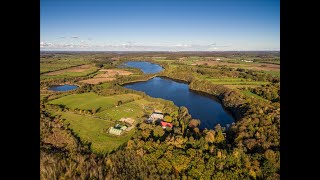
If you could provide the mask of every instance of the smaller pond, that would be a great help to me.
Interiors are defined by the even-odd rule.
[[[67,85],[62,85],[54,86],[50,87],[49,90],[58,91],[68,91],[73,90],[78,88],[79,87],[75,85],[71,85],[65,84]]]
[[[150,74],[157,73],[163,70],[163,68],[159,65],[147,62],[133,61],[129,61],[131,62],[127,62],[123,64],[128,67],[138,68],[142,70],[145,74]]]

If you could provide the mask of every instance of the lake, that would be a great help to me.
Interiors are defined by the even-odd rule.
[[[160,72],[164,69],[161,66],[153,63],[145,62],[133,61],[128,62],[124,63],[124,65],[129,67],[138,68],[142,70],[143,72],[143,73],[147,74],[151,74]]]
[[[67,85],[62,85],[54,86],[50,87],[49,90],[58,91],[68,91],[73,90],[78,88],[79,87],[75,85],[71,85],[65,84]]]
[[[144,82],[139,82],[125,85],[123,86],[127,88],[145,92],[147,94],[152,97],[165,99],[173,101],[175,105],[180,106],[184,106],[188,108],[189,112],[194,119],[200,119],[201,123],[200,125],[200,129],[208,128],[209,129],[213,129],[219,122],[221,126],[226,127],[227,124],[231,124],[235,121],[230,112],[223,108],[223,107],[219,101],[213,97],[202,95],[196,92],[189,89],[188,84],[177,82],[172,80],[159,77],[154,78]]]

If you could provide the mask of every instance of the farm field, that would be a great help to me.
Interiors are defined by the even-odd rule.
[[[83,83],[90,84],[98,84],[103,82],[107,82],[111,81],[116,80],[116,78],[106,77],[99,78],[95,77],[93,78],[80,81],[78,81]]]
[[[105,89],[110,88],[111,84],[107,82],[103,82],[105,83],[102,83],[96,86],[103,89]]]
[[[274,76],[280,77],[280,71],[263,71],[267,74],[270,74]]]
[[[55,71],[43,74],[44,75],[40,76],[40,80],[46,80],[59,79],[75,77],[83,77],[96,72],[98,69],[95,67],[91,65],[83,65],[79,66],[66,69]]]
[[[124,104],[120,106],[114,107],[103,111],[96,114],[96,116],[109,119],[118,120],[123,117],[130,117],[135,119],[139,118],[145,114],[145,112],[149,114],[150,112],[151,114],[152,110],[151,108],[158,109],[162,109],[163,107],[163,105],[156,103],[151,102],[144,99],[140,99],[135,101]],[[148,111],[148,107],[150,107],[149,109]]]
[[[60,70],[77,66],[88,64],[89,62],[85,60],[79,59],[75,59],[77,58],[70,60],[72,59],[67,58],[62,60],[60,60],[56,58],[50,58],[49,60],[45,60],[41,59],[40,62],[40,72],[41,74],[46,73],[53,71],[57,71]]]
[[[233,61],[233,63],[222,61],[195,61],[193,65],[202,65],[206,64],[209,66],[219,66],[217,65],[224,66],[224,65],[226,66],[234,68],[241,68],[258,70],[271,71],[280,71],[280,66],[276,64],[262,63],[253,63],[237,61]],[[188,65],[188,62],[187,63]]]
[[[260,85],[223,85],[226,87],[232,89],[238,89],[246,87],[257,88],[255,87],[260,87]]]
[[[269,101],[268,100],[262,97],[261,97],[258,95],[247,90],[244,90],[240,92],[242,92],[242,93],[249,97],[254,97],[261,100],[265,101]]]
[[[87,115],[82,115],[76,114],[72,112],[57,112],[56,115],[61,115],[61,119],[65,119],[65,124],[69,124],[69,128],[73,130],[73,131],[82,141],[87,143],[91,143],[90,149],[94,152],[100,154],[104,154],[110,152],[129,140],[132,136],[134,134],[134,130],[132,130],[127,133],[120,136],[114,136],[107,133],[108,128],[114,126],[116,122],[101,119],[97,118]]]
[[[156,59],[153,61],[160,62],[166,62],[171,63],[176,61],[174,60],[170,60],[160,59]]]
[[[118,105],[117,103],[121,100],[123,104],[127,102],[128,102],[143,98],[141,96],[134,94],[126,94],[111,96],[100,96],[92,92],[88,93],[78,94],[74,94],[66,96],[63,97],[49,102],[50,104],[63,105],[69,108],[76,108],[84,110],[90,110],[90,111],[94,109],[98,112],[100,112],[107,109]]]
[[[62,105],[72,109],[77,109],[88,110],[97,109],[98,113],[91,115],[91,114],[75,112],[66,110],[64,111],[49,111],[54,115],[60,115],[60,118],[65,120],[65,124],[69,124],[69,128],[85,143],[91,143],[90,149],[94,152],[100,154],[108,153],[115,149],[130,139],[134,133],[134,129],[119,136],[112,135],[107,132],[108,129],[116,124],[118,120],[124,117],[129,117],[134,118],[137,122],[146,113],[151,113],[153,108],[161,109],[164,107],[161,103],[153,102],[144,99],[140,96],[135,94],[127,94],[108,96],[104,97],[91,92],[87,93],[69,95],[50,101],[49,104]],[[117,106],[118,101],[124,102],[119,106]]]
[[[116,78],[116,76],[127,76],[133,74],[132,72],[119,69],[102,69],[98,71],[102,73],[98,74],[92,78],[80,81],[81,82],[89,84],[98,84],[102,82],[106,82],[115,80]]]
[[[248,81],[244,79],[238,78],[240,79],[233,79],[235,78],[231,79],[225,78],[220,79],[210,78],[205,79],[207,80],[214,84],[229,85],[264,85],[269,83],[270,82],[256,81]]]
[[[258,86],[269,84],[269,82],[259,81],[254,81],[249,79],[241,78],[214,78],[204,77],[203,79],[207,80],[208,81],[213,84],[222,85],[223,85],[226,87],[233,89],[237,89],[245,87],[260,87]]]
[[[82,65],[74,67],[61,70],[54,71],[52,72],[42,74],[44,75],[51,76],[58,75],[62,75],[66,73],[79,72],[83,72],[94,68],[93,67],[92,65],[85,64],[87,65]],[[94,69],[96,69],[95,67]]]

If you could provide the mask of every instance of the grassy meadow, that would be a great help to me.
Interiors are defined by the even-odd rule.
[[[111,108],[98,113],[95,115],[97,116],[110,119],[118,120],[123,117],[130,117],[135,119],[139,118],[145,114],[145,113],[149,113],[153,112],[151,110],[150,112],[151,108],[159,109],[163,109],[163,105],[156,103],[151,102],[144,99],[140,99],[135,101],[124,104],[120,106]],[[151,107],[149,110],[149,112],[148,111],[148,107]]]
[[[64,124],[68,126],[75,134],[77,136],[85,143],[91,143],[90,149],[94,152],[100,154],[104,154],[116,149],[121,145],[128,141],[132,136],[134,134],[134,130],[120,136],[111,135],[107,133],[108,128],[114,126],[116,122],[101,119],[93,117],[89,115],[84,115],[76,114],[73,112],[68,111],[64,112],[56,112],[55,115],[61,115],[61,119],[65,119]]]
[[[90,110],[94,109],[98,112],[100,112],[109,108],[117,106],[119,101],[123,101],[121,102],[124,103],[143,98],[141,96],[134,94],[124,94],[112,96],[100,96],[92,92],[88,93],[78,94],[74,94],[66,96],[63,97],[49,102],[51,104],[59,105],[63,105],[69,108],[74,109],[76,108],[84,110]]]
[[[253,81],[247,80],[243,78],[208,78],[205,80],[207,80],[214,84],[227,85],[264,85],[269,83],[270,82],[257,81]]]
[[[125,94],[109,96],[101,96],[91,92],[88,93],[68,95],[48,102],[50,104],[59,105],[63,105],[71,109],[78,109],[87,110],[98,109],[97,113],[93,115],[82,113],[82,114],[67,110],[63,111],[51,111],[52,114],[57,115],[61,115],[61,119],[65,119],[65,124],[69,124],[68,126],[84,143],[91,143],[91,150],[96,153],[103,154],[111,152],[130,139],[134,133],[134,129],[120,136],[115,136],[107,133],[107,129],[110,127],[115,125],[120,118],[125,117],[129,117],[134,118],[137,122],[146,113],[150,113],[154,110],[151,108],[161,109],[165,106],[158,102],[152,102],[142,98],[141,96],[134,94]],[[119,106],[117,106],[118,101],[124,102]]]
[[[88,61],[80,59],[60,59],[56,59],[52,58],[54,59],[46,60],[41,59],[40,62],[40,74],[45,73],[60,70],[77,66],[82,65],[89,63]]]
[[[245,95],[249,97],[253,97],[264,101],[268,101],[268,100],[262,97],[261,97],[258,95],[247,90],[242,90],[241,92]]]

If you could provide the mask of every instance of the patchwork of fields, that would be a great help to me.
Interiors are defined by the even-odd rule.
[[[61,70],[51,72],[43,74],[40,76],[40,80],[56,79],[60,79],[74,77],[83,77],[96,72],[98,69],[98,68],[92,65],[80,65],[82,66],[73,67]]]
[[[106,82],[115,80],[116,78],[116,76],[127,76],[133,74],[132,72],[119,69],[101,69],[100,72],[104,72],[99,74],[98,74],[92,78],[80,81],[81,82],[89,84],[98,84],[102,82]]]
[[[134,119],[139,122],[143,116],[149,114],[155,109],[162,110],[165,105],[159,102],[154,102],[139,95],[130,93],[118,95],[102,96],[92,92],[67,95],[50,101],[47,103],[69,108],[69,110],[50,112],[56,115],[60,115],[61,117],[68,126],[83,142],[92,144],[90,147],[93,152],[104,154],[113,151],[126,142],[134,135],[135,129],[132,130],[119,136],[112,135],[107,132],[108,129],[118,123],[118,120],[124,117],[129,117]],[[164,58],[155,58],[155,61],[160,63],[164,62],[168,63],[173,72],[183,73],[178,70],[181,63],[194,67],[197,65],[207,65],[203,69],[209,68],[211,73],[204,75],[194,73],[195,76],[215,84],[223,85],[232,89],[240,89],[243,94],[249,97],[253,97],[265,101],[269,101],[247,90],[242,90],[243,87],[258,87],[271,83],[262,81],[254,81],[248,78],[231,78],[231,76],[220,75],[220,69],[210,69],[210,66],[217,66],[221,65],[233,68],[240,68],[258,70],[262,71],[267,74],[274,76],[280,77],[279,65],[275,64],[259,63],[250,63],[239,61],[230,60],[226,61],[222,56],[220,61],[215,61],[216,57],[208,58],[200,58],[196,56],[192,56],[178,60],[166,60]],[[79,82],[90,84],[98,87],[102,89],[106,89],[110,87],[107,81],[112,81],[116,79],[120,76],[140,76],[134,70],[120,69],[115,66],[110,69],[100,69],[91,62],[81,59],[65,59],[61,60],[49,60],[41,61],[40,66],[40,80],[52,80],[73,77],[88,77]],[[52,92],[45,92],[40,95],[41,99],[50,94]],[[102,82],[103,84],[97,85]]]
[[[160,62],[165,62],[170,63],[171,67],[177,67],[177,65],[171,64],[172,63],[177,62],[182,63],[188,65],[193,65],[193,66],[197,65],[218,66],[225,66],[230,67],[235,69],[237,68],[250,69],[254,70],[263,71],[268,74],[270,74],[276,76],[280,76],[280,61],[272,61],[272,63],[268,62],[262,62],[264,61],[258,62],[246,62],[238,60],[231,59],[227,60],[229,58],[219,57],[206,58],[194,57],[190,57],[186,58],[182,58],[179,60],[154,60]],[[221,59],[219,61],[215,60],[217,59]]]
[[[91,69],[94,67],[91,65],[82,65],[74,67],[73,67],[61,70],[54,71],[52,72],[42,74],[45,75],[52,76],[57,75],[62,75],[66,73],[79,72],[83,72]],[[95,67],[94,69],[96,69]]]
[[[94,152],[103,154],[112,151],[130,139],[134,133],[134,129],[125,134],[118,136],[111,135],[107,132],[108,128],[114,126],[120,118],[127,117],[134,118],[137,122],[144,115],[152,112],[152,108],[162,109],[164,105],[146,100],[141,96],[134,94],[125,94],[109,96],[100,96],[92,92],[87,93],[69,95],[50,101],[49,104],[62,105],[71,109],[91,110],[96,109],[97,111],[95,115],[82,114],[69,111],[52,112],[53,114],[60,115],[62,119],[65,119],[65,123],[69,124],[69,128],[73,130],[76,135],[84,142],[91,143],[91,148]],[[117,104],[121,101],[121,105]]]
[[[52,59],[54,60],[42,60],[40,63],[40,72],[41,74],[50,72],[54,71],[63,70],[61,69],[71,68],[77,66],[83,65],[88,63],[88,61],[83,60],[79,59],[75,59],[69,60],[70,59],[60,60],[56,60]]]

